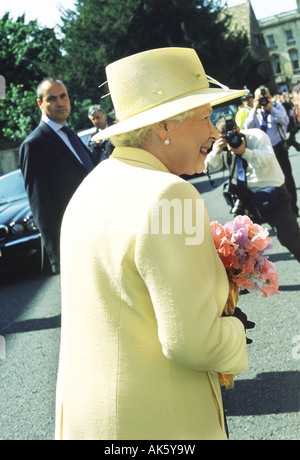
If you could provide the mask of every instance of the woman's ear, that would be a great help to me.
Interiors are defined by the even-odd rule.
[[[161,122],[157,123],[156,122],[157,134],[163,142],[165,141],[168,135],[168,128],[166,120]]]

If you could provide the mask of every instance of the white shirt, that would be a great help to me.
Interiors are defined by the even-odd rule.
[[[80,163],[82,163],[81,159],[79,158],[70,141],[66,133],[61,130],[62,129],[64,125],[57,123],[50,119],[44,114],[42,114],[42,120],[60,137],[67,146],[74,154]],[[68,126],[67,124],[66,122],[66,126]]]
[[[248,165],[246,173],[247,181],[247,188],[254,192],[263,188],[270,186],[280,187],[285,183],[285,178],[274,152],[269,136],[260,129],[250,129],[241,131],[246,137],[246,150],[242,158],[248,162]],[[222,154],[217,154],[213,146],[212,150],[208,155],[206,159],[206,165],[208,168],[209,172],[216,172],[223,168],[223,161],[230,170],[230,173],[235,163],[233,156],[230,168],[228,165],[226,152]],[[233,177],[236,183],[237,179],[237,168],[235,168],[234,176]]]

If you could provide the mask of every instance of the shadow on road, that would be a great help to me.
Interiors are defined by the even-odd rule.
[[[46,318],[32,319],[16,322],[10,325],[9,327],[5,328],[5,334],[7,335],[11,334],[27,332],[59,328],[61,325],[61,315],[57,315],[52,317]]]
[[[258,374],[254,380],[239,380],[235,382],[235,389],[224,391],[223,396],[225,411],[227,416],[239,416],[275,414],[284,413],[299,412],[300,408],[300,399],[299,395],[300,379],[300,372],[296,371],[288,371],[284,372],[270,372]]]
[[[20,317],[32,300],[43,287],[51,275],[42,274],[30,269],[25,270],[19,270],[14,272],[2,274],[0,278],[0,333],[17,332],[14,328],[19,328],[20,333],[22,327],[24,332],[29,326],[26,321],[16,322],[17,318]],[[35,320],[42,322],[39,324],[49,325],[49,319],[45,319],[46,322],[42,323],[43,320]],[[34,320],[32,320],[31,328],[34,326]],[[36,323],[35,328],[37,327]]]

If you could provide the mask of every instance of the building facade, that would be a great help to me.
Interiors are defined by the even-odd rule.
[[[286,91],[291,91],[295,88],[296,84],[300,80],[300,0],[297,0],[297,9],[259,20],[259,25],[264,37],[269,53],[274,73],[277,90],[281,92]],[[299,74],[299,79],[295,78]]]
[[[239,29],[245,31],[248,37],[250,46],[253,53],[259,60],[259,66],[257,70],[257,74],[260,78],[261,84],[264,84],[270,88],[271,92],[277,91],[275,80],[275,78],[268,48],[265,41],[264,36],[251,4],[251,0],[246,0],[245,2],[235,6],[226,9],[226,13],[231,16],[231,22],[230,27],[232,30]]]

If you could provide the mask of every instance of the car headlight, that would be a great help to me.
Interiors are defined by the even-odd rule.
[[[26,223],[26,227],[28,231],[36,231],[37,229],[37,227],[33,219],[33,217],[31,217],[27,219]]]
[[[15,235],[19,235],[23,233],[25,229],[24,225],[20,223],[14,223],[14,222],[10,224],[12,233]]]

